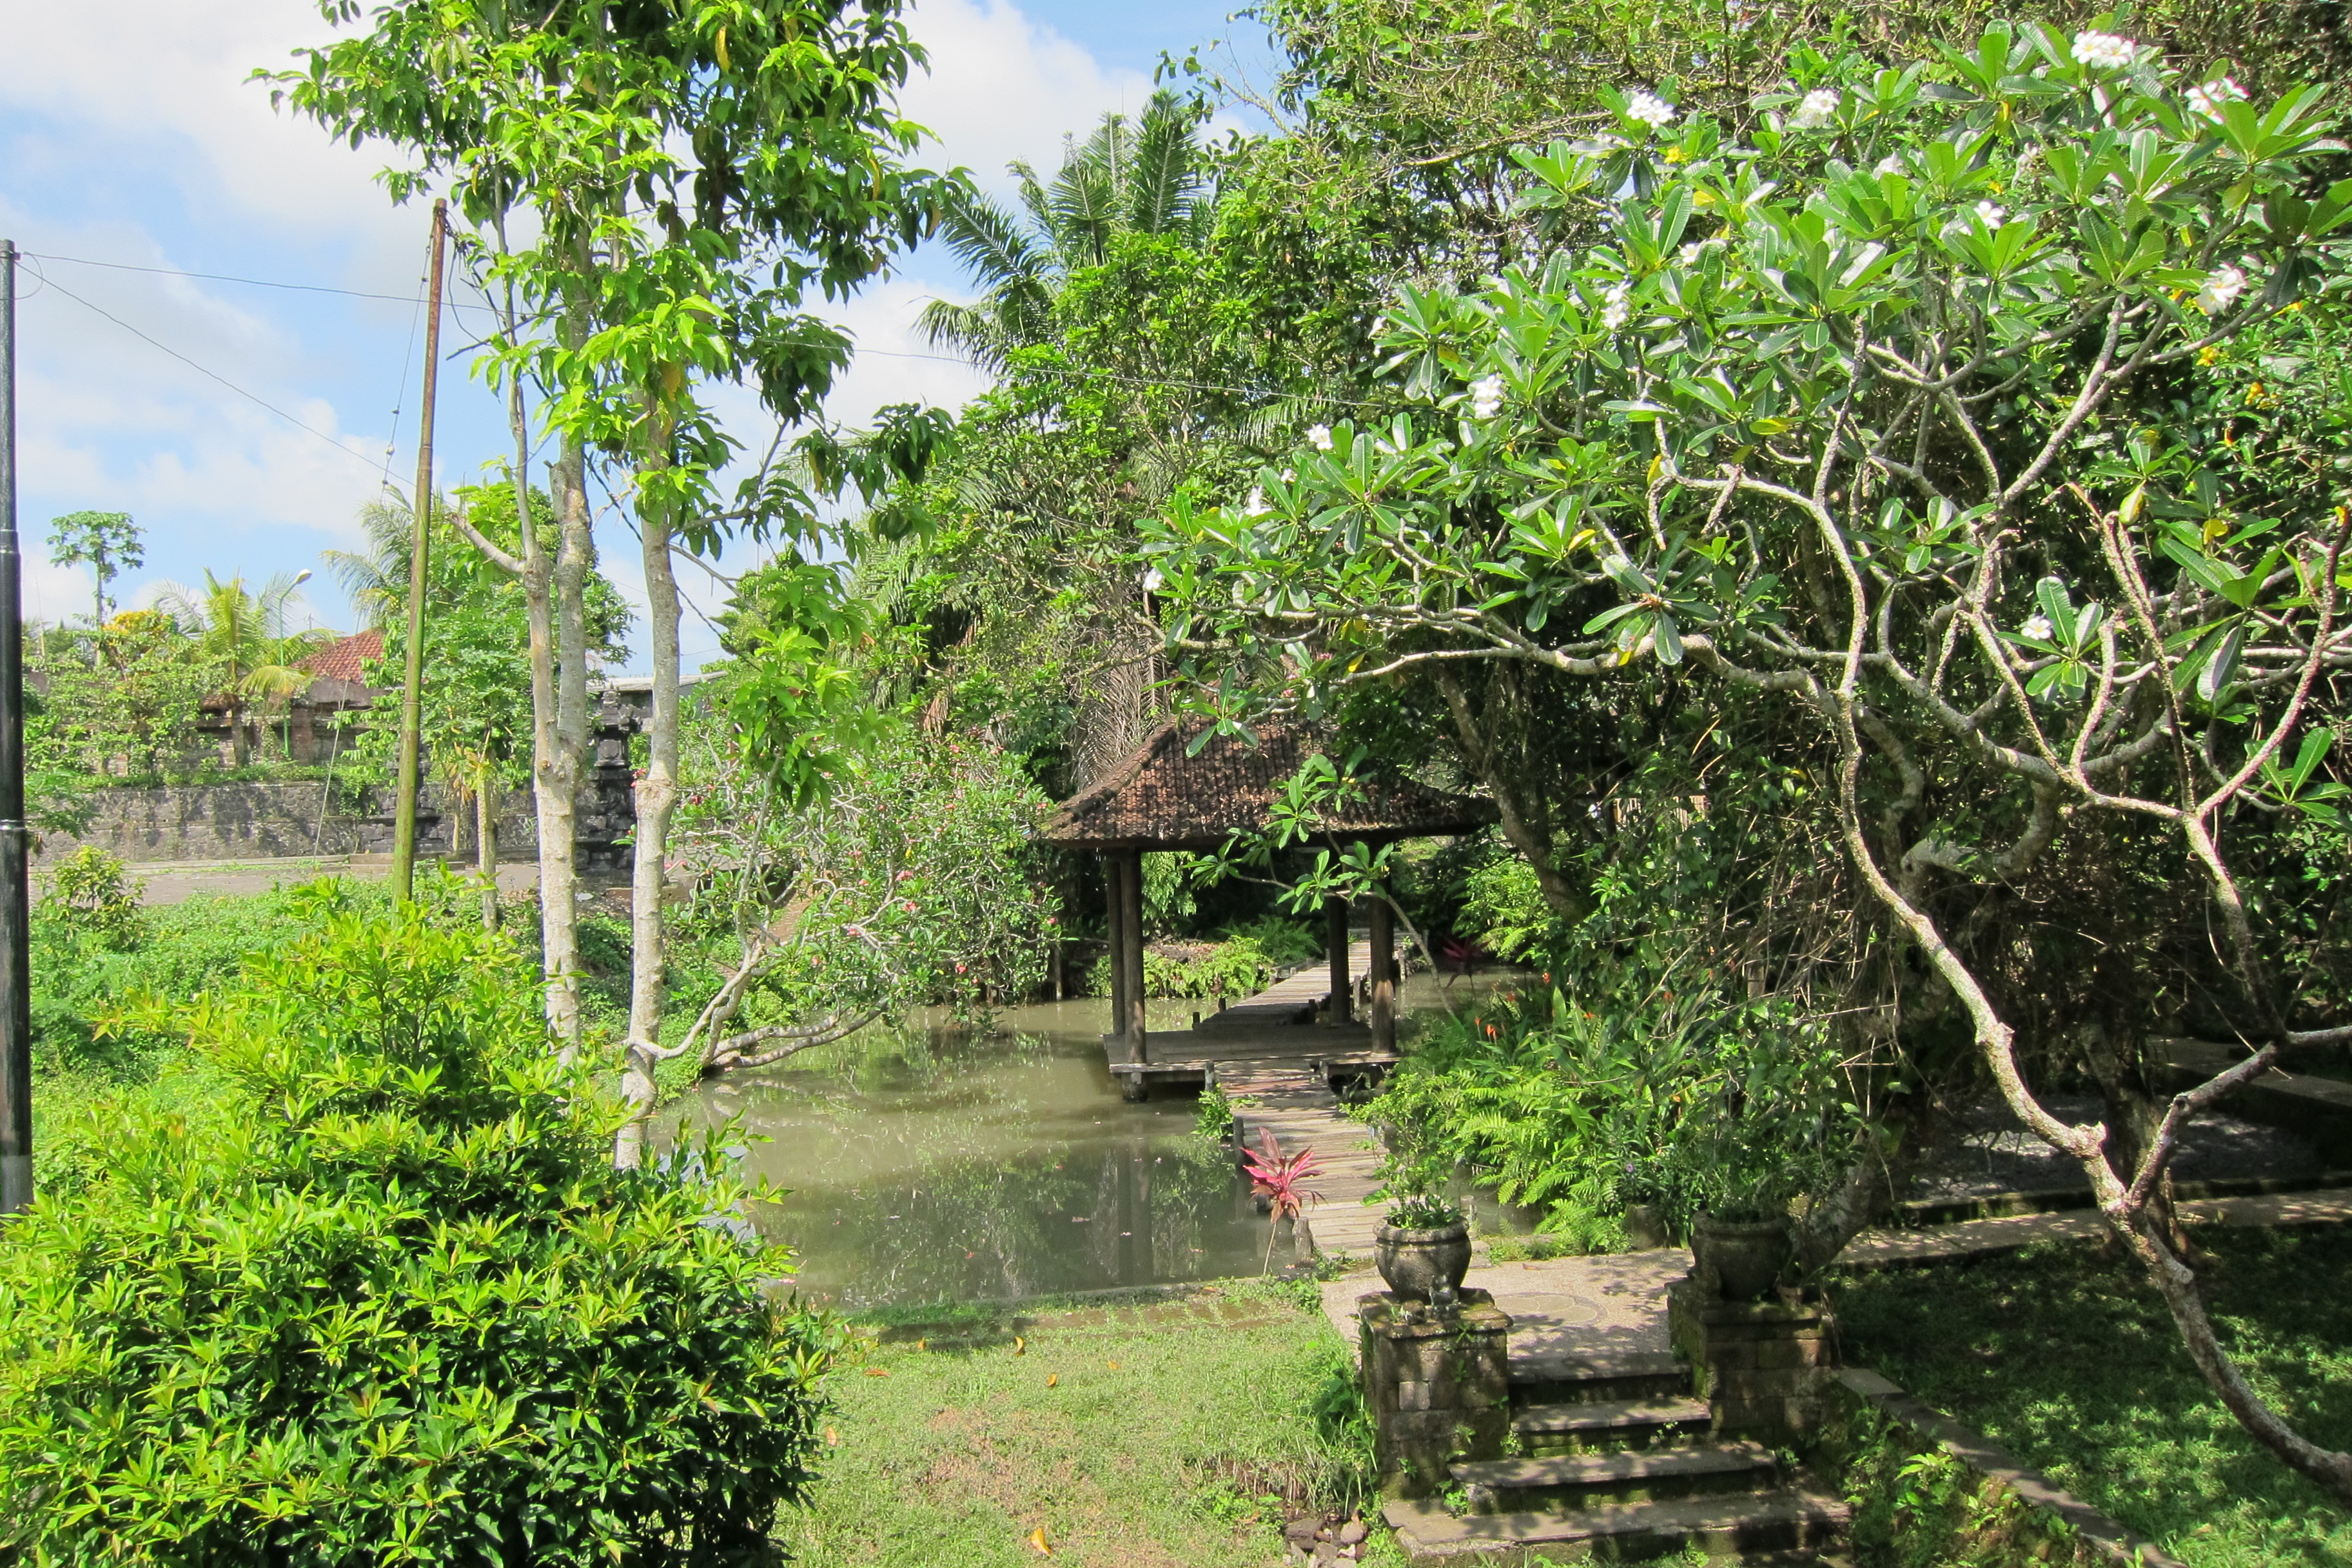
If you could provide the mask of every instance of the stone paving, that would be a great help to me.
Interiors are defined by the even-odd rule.
[[[1688,1250],[1672,1247],[1633,1253],[1487,1265],[1472,1268],[1465,1285],[1488,1290],[1513,1321],[1509,1349],[1514,1360],[1570,1350],[1585,1354],[1667,1351],[1666,1288],[1691,1268]],[[1982,1219],[1905,1230],[1868,1230],[1849,1246],[1838,1261],[1850,1268],[1899,1265],[1996,1253],[2043,1242],[2091,1239],[2104,1231],[2104,1222],[2095,1211],[2074,1211]],[[2199,1200],[2180,1205],[2187,1223],[2255,1227],[2352,1222],[2352,1188],[2309,1193]],[[1377,1273],[1366,1269],[1327,1282],[1321,1290],[1325,1312],[1354,1353],[1358,1298],[1383,1289]]]

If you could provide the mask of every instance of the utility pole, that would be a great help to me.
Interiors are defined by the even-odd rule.
[[[33,1201],[27,843],[24,787],[21,564],[16,507],[16,249],[12,239],[0,238],[0,1215],[19,1213]]]
[[[421,742],[421,674],[431,518],[434,500],[433,440],[446,219],[446,201],[436,200],[432,214],[427,314],[418,467],[412,507],[413,538],[408,591],[393,875],[396,895],[403,903],[413,900]]]

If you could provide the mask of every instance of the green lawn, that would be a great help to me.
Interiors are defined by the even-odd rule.
[[[1365,1482],[1370,1455],[1346,1352],[1335,1331],[1297,1289],[1236,1282],[1181,1302],[1007,1313],[967,1307],[864,1320],[878,1341],[867,1360],[834,1376],[828,1451],[810,1506],[779,1523],[777,1541],[808,1568],[849,1564],[971,1568],[1043,1563],[1032,1534],[1041,1529],[1056,1562],[1127,1568],[1255,1568],[1281,1563],[1285,1505],[1352,1503]],[[1402,1562],[1387,1543],[1372,1562]]]
[[[1870,1366],[1977,1428],[2095,1506],[2195,1568],[2276,1568],[2282,1564],[2352,1565],[2352,1514],[2257,1447],[2200,1380],[2162,1305],[2133,1268],[2092,1247],[2067,1246],[1955,1264],[1849,1274],[1833,1283],[1850,1363]],[[2214,1315],[2257,1389],[2318,1444],[2352,1448],[2352,1227],[2293,1231],[2200,1231],[2213,1256],[2203,1270]]]

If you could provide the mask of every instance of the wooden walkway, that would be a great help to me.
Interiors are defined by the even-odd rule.
[[[1376,1136],[1365,1123],[1345,1117],[1321,1070],[1306,1063],[1263,1059],[1218,1063],[1213,1082],[1234,1100],[1235,1151],[1260,1152],[1264,1136],[1270,1133],[1284,1156],[1311,1148],[1317,1157],[1317,1173],[1302,1185],[1321,1194],[1323,1202],[1309,1205],[1308,1221],[1318,1246],[1325,1252],[1369,1261],[1382,1212],[1362,1201],[1379,1184],[1377,1172],[1381,1156]]]
[[[1147,1062],[1109,1064],[1131,1100],[1146,1098],[1153,1088],[1217,1087],[1235,1101],[1234,1154],[1261,1152],[1263,1135],[1271,1133],[1285,1156],[1310,1147],[1317,1155],[1318,1174],[1304,1184],[1324,1199],[1309,1208],[1309,1226],[1321,1250],[1369,1260],[1381,1214],[1361,1201],[1376,1185],[1381,1152],[1371,1130],[1340,1112],[1340,1089],[1376,1085],[1396,1057],[1372,1051],[1370,1028],[1361,1023],[1318,1024],[1315,1008],[1329,992],[1328,963],[1317,962],[1246,1000],[1202,1018],[1192,1030],[1154,1031],[1146,1037]],[[1370,943],[1356,941],[1348,954],[1350,978],[1360,978],[1370,970]]]

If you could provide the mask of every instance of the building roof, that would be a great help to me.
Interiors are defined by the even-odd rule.
[[[295,666],[299,670],[317,678],[360,685],[365,685],[365,662],[383,658],[384,637],[380,630],[370,628],[327,644]]]
[[[1212,736],[1195,755],[1187,749],[1208,723],[1195,717],[1164,724],[1097,784],[1061,805],[1041,831],[1043,840],[1063,847],[1087,849],[1209,850],[1221,847],[1233,834],[1267,827],[1283,785],[1321,746],[1302,729],[1268,727],[1253,746],[1230,735]],[[1407,782],[1367,782],[1367,789],[1321,829],[1341,839],[1378,842],[1469,833],[1496,819],[1489,801],[1440,792]]]

